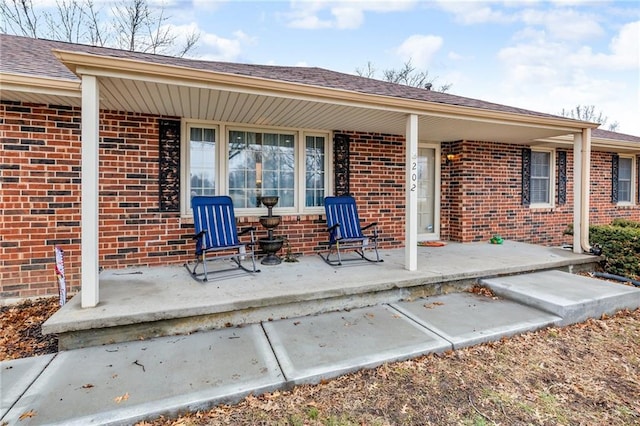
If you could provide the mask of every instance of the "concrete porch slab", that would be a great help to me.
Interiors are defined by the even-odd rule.
[[[503,299],[495,299],[466,292],[431,297],[409,302],[401,302],[390,305],[400,312],[452,343],[455,349],[495,340],[500,338],[543,328],[561,321],[560,317],[511,301]]]
[[[0,420],[18,400],[21,396],[44,370],[54,357],[54,354],[25,358],[0,362]]]
[[[79,295],[75,297],[43,324],[43,334],[58,334],[59,348],[63,350],[135,340],[141,337],[150,338],[266,321],[376,305],[464,290],[475,284],[478,278],[558,268],[566,270],[592,270],[599,258],[589,255],[579,255],[567,250],[508,241],[501,245],[478,243],[450,243],[442,247],[418,247],[418,269],[410,272],[404,268],[404,248],[380,251],[385,263],[356,262],[340,267],[330,267],[318,256],[302,256],[297,263],[283,263],[276,266],[261,265],[261,273],[251,274],[238,270],[223,273],[205,283],[195,281],[183,266],[141,267],[102,271],[100,275],[100,303],[95,308],[81,308]]]
[[[640,289],[625,285],[568,273],[560,271],[544,271],[534,273],[486,279],[481,279],[481,284],[487,286],[497,295],[514,300],[527,305],[538,308],[562,317],[559,325],[566,325],[584,321],[589,318],[597,318],[605,314],[609,315],[623,309],[635,309],[640,307]]]
[[[153,415],[174,414],[181,410],[199,410],[218,404],[236,402],[251,392],[262,393],[282,386],[284,379],[260,325],[254,325],[243,328],[231,328],[182,336],[178,336],[60,352],[2,421],[12,425],[71,424],[76,425],[99,424],[130,424]],[[20,416],[31,410],[35,414],[20,421]]]
[[[288,382],[295,384],[314,383],[364,368],[371,368],[387,362],[403,360],[431,352],[441,352],[452,348],[450,343],[406,318],[385,304],[373,307],[277,321],[264,323],[263,326]]]

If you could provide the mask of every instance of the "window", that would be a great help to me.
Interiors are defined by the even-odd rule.
[[[216,125],[201,121],[183,120],[181,167],[182,171],[181,188],[181,207],[183,215],[191,215],[190,198],[195,195],[229,195],[233,200],[237,215],[256,215],[264,209],[259,200],[261,195],[278,195],[279,199],[276,209],[289,214],[322,212],[324,198],[328,193],[330,179],[328,171],[330,158],[329,134],[285,129],[251,129],[221,124]]]
[[[532,149],[531,156],[530,195],[531,199],[530,200],[532,205],[539,204],[550,205],[552,198],[552,188],[551,184],[552,180],[552,153],[549,151],[533,151]]]
[[[279,196],[278,207],[294,207],[295,195],[295,138],[293,134],[265,133],[242,131],[229,131],[229,194],[233,200],[236,208],[260,207],[259,196],[264,195]]]
[[[618,167],[618,203],[632,203],[632,198],[633,194],[632,190],[633,170],[633,159],[628,157],[620,157]]]
[[[191,196],[200,195],[214,195],[216,191],[216,133],[214,128],[196,127],[189,127],[189,134],[189,170],[190,192]]]
[[[306,136],[305,155],[306,164],[305,173],[305,182],[306,186],[305,203],[305,207],[322,207],[325,194],[325,169],[326,165],[325,142],[325,137],[321,136]]]

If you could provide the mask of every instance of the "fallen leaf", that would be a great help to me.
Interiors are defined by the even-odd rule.
[[[92,384],[86,384],[81,387],[85,389],[93,388],[95,386]]]
[[[21,421],[28,418],[32,418],[36,416],[36,411],[32,410],[30,410],[20,415],[19,420],[21,420]]]
[[[120,402],[124,401],[128,400],[129,396],[128,392],[123,395],[115,398],[114,401],[117,403],[122,403]]]

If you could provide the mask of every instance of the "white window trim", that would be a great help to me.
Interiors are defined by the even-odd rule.
[[[180,155],[181,179],[180,188],[181,216],[192,217],[190,190],[190,177],[189,173],[190,167],[190,152],[189,148],[190,132],[190,127],[198,127],[214,129],[216,137],[216,165],[215,163],[216,173],[215,177],[216,193],[225,190],[221,185],[224,179],[220,180],[221,172],[221,159],[219,154],[220,150],[221,138],[222,130],[220,125],[209,121],[199,120],[189,120],[183,119],[181,123]]]
[[[190,119],[182,119],[181,128],[181,188],[181,217],[191,218],[192,214],[190,199],[190,178],[189,174],[190,166],[189,140],[191,127],[200,127],[216,129],[216,194],[228,194],[229,179],[227,153],[229,145],[228,134],[231,130],[267,133],[281,133],[292,134],[295,139],[296,184],[294,190],[294,207],[283,208],[275,207],[273,213],[281,215],[301,215],[324,214],[324,207],[305,207],[305,181],[306,165],[305,156],[306,136],[319,136],[325,138],[325,196],[331,195],[333,186],[333,133],[325,131],[308,129],[295,129],[279,127],[259,126],[250,126],[239,123],[229,123]],[[237,217],[250,216],[257,216],[265,214],[265,208],[238,208],[234,211]]]
[[[637,168],[636,161],[636,157],[633,155],[618,154],[620,159],[631,159],[631,168],[630,191],[630,201],[618,201],[616,205],[621,206],[634,206],[637,202],[636,198],[637,190],[636,186],[637,182],[636,172]],[[619,185],[619,175],[618,177],[618,187]]]
[[[532,209],[544,209],[555,208],[556,190],[556,153],[555,149],[549,148],[544,148],[532,147],[530,152],[541,152],[550,154],[549,159],[550,163],[549,190],[549,203],[531,203],[529,207]]]

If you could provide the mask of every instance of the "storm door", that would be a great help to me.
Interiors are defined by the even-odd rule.
[[[429,240],[438,240],[440,229],[439,222],[440,217],[439,208],[440,199],[439,195],[440,181],[439,177],[440,173],[439,160],[439,147],[425,144],[420,144],[418,151],[418,238],[420,241]]]

